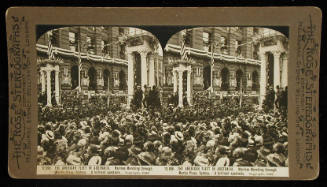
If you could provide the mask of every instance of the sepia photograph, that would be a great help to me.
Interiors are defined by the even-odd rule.
[[[36,43],[38,80],[38,111],[37,166],[51,165],[58,166],[70,165],[79,166],[83,165],[136,166],[168,166],[269,167],[288,167],[288,122],[287,118],[288,74],[288,35],[267,27],[198,27],[182,29],[171,37],[165,46],[149,31],[134,27],[88,26],[67,26],[49,30],[41,34]]]

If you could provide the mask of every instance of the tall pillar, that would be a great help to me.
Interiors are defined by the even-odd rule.
[[[188,70],[187,73],[187,100],[189,105],[191,105],[191,72],[192,74],[191,70]]]
[[[281,52],[280,51],[276,51],[273,53],[274,59],[274,90],[277,91],[276,88],[276,86],[280,86],[280,56]]]
[[[55,95],[56,103],[59,104],[60,104],[60,93],[59,88],[60,90],[59,85],[59,70],[56,70],[55,73]]]
[[[151,87],[155,85],[155,78],[154,67],[155,69],[154,64],[154,59],[152,54],[150,55],[149,56],[149,75],[148,80],[149,78],[149,86]]]
[[[147,85],[147,63],[146,59],[147,53],[146,51],[143,51],[140,53],[141,57],[141,82],[142,90],[145,91],[144,89],[144,85]]]
[[[47,106],[52,106],[51,99],[51,72],[50,70],[46,70],[47,76]]]
[[[81,68],[82,66],[81,61],[80,63],[79,61],[78,68],[78,90],[80,93],[81,89]],[[80,59],[78,60],[80,61]]]
[[[45,80],[45,74],[43,70],[40,70],[40,75],[41,73],[40,77],[41,75],[41,93],[44,94],[45,92],[45,83],[46,85]]]
[[[179,82],[178,89],[179,93],[178,91],[179,96],[178,105],[179,107],[183,107],[183,71],[178,71],[178,76]]]
[[[259,84],[260,86],[259,101],[259,105],[261,109],[263,102],[264,98],[265,100],[266,90],[266,86],[267,82],[266,77],[266,65],[267,61],[266,57],[264,53],[260,53],[259,56],[260,54],[260,59],[261,63],[260,68],[260,80]]]
[[[134,68],[133,55],[130,53],[129,52],[127,56],[128,58],[128,95],[127,104],[127,108],[130,108],[131,101],[133,97],[134,93]],[[109,86],[109,81],[108,84]]]
[[[176,93],[177,91],[177,84],[178,86],[177,78],[177,74],[176,70],[173,70],[173,92]]]
[[[281,85],[284,89],[288,84],[287,85],[288,77],[288,63],[287,54],[285,54],[282,59],[283,63],[282,70],[282,75]]]
[[[209,91],[213,92],[213,72],[214,64],[212,61],[210,69],[210,84],[211,90]]]

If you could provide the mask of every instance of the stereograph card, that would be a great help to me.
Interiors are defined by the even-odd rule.
[[[8,172],[12,178],[86,178],[131,179],[135,178],[150,179],[221,179],[312,180],[319,176],[319,80],[321,20],[321,11],[315,7],[265,7],[227,8],[221,7],[143,8],[14,7],[7,10],[6,18],[9,86],[9,109]]]

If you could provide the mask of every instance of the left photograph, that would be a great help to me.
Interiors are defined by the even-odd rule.
[[[147,31],[138,28],[128,27],[73,26],[49,30],[38,39],[36,47],[37,52],[38,82],[38,165],[125,165],[121,160],[127,161],[130,149],[125,148],[136,140],[132,137],[121,138],[123,134],[127,134],[133,129],[116,128],[112,126],[122,124],[122,120],[117,118],[125,115],[124,110],[130,110],[131,102],[138,103],[129,93],[139,90],[142,96],[142,92],[160,93],[156,90],[162,83],[162,48],[157,38]],[[133,62],[134,66],[129,73],[128,61]],[[135,162],[142,162],[137,156]],[[112,159],[103,160],[103,153],[106,158]],[[123,124],[132,122],[125,120]]]

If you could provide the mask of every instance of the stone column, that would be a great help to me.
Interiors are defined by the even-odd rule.
[[[178,73],[179,84],[178,87],[179,85],[178,90],[179,91],[178,94],[179,94],[178,107],[183,107],[183,71],[179,70]]]
[[[187,73],[187,100],[189,105],[191,105],[191,72],[192,74],[191,70],[188,70]]]
[[[176,93],[177,91],[178,82],[177,81],[177,74],[176,70],[173,70],[173,92]]]
[[[55,97],[57,105],[60,104],[60,92],[59,88],[60,90],[59,85],[59,72],[57,69],[55,72]]]
[[[133,97],[134,93],[134,64],[133,55],[130,53],[129,52],[127,56],[128,58],[128,95],[127,104],[127,108],[130,108],[131,101]],[[109,82],[108,83],[109,85]]]
[[[78,89],[80,93],[81,89],[81,65],[82,67],[81,62],[80,62],[79,62],[78,67]],[[80,61],[80,59],[78,60]]]
[[[41,93],[44,94],[45,92],[45,83],[46,85],[45,80],[45,75],[43,70],[41,68],[40,73],[41,78],[40,76],[41,80]]]
[[[149,55],[149,78],[148,76],[149,82],[149,86],[151,87],[155,85],[155,81],[154,66],[154,59],[152,55],[153,54]]]
[[[259,105],[261,109],[263,102],[264,98],[265,100],[266,90],[266,86],[267,82],[266,75],[266,62],[267,64],[266,59],[267,61],[266,56],[264,53],[260,53],[259,56],[260,54],[260,59],[261,63],[260,68],[260,78],[259,83],[260,87],[259,100]]]
[[[213,73],[214,63],[213,62],[209,65],[211,65],[210,70],[210,84],[211,90],[209,91],[213,92]]]
[[[144,91],[144,85],[147,85],[147,63],[146,59],[147,53],[146,51],[143,51],[140,53],[141,57],[141,86],[144,93],[145,89]]]
[[[285,54],[282,59],[283,63],[282,70],[282,76],[281,85],[284,89],[288,84],[287,85],[288,77],[288,63],[287,54]]]
[[[51,72],[50,70],[46,70],[47,76],[47,106],[52,106],[51,99]]]
[[[276,86],[280,86],[280,56],[281,52],[280,51],[276,51],[273,53],[274,59],[274,90],[277,91]]]

